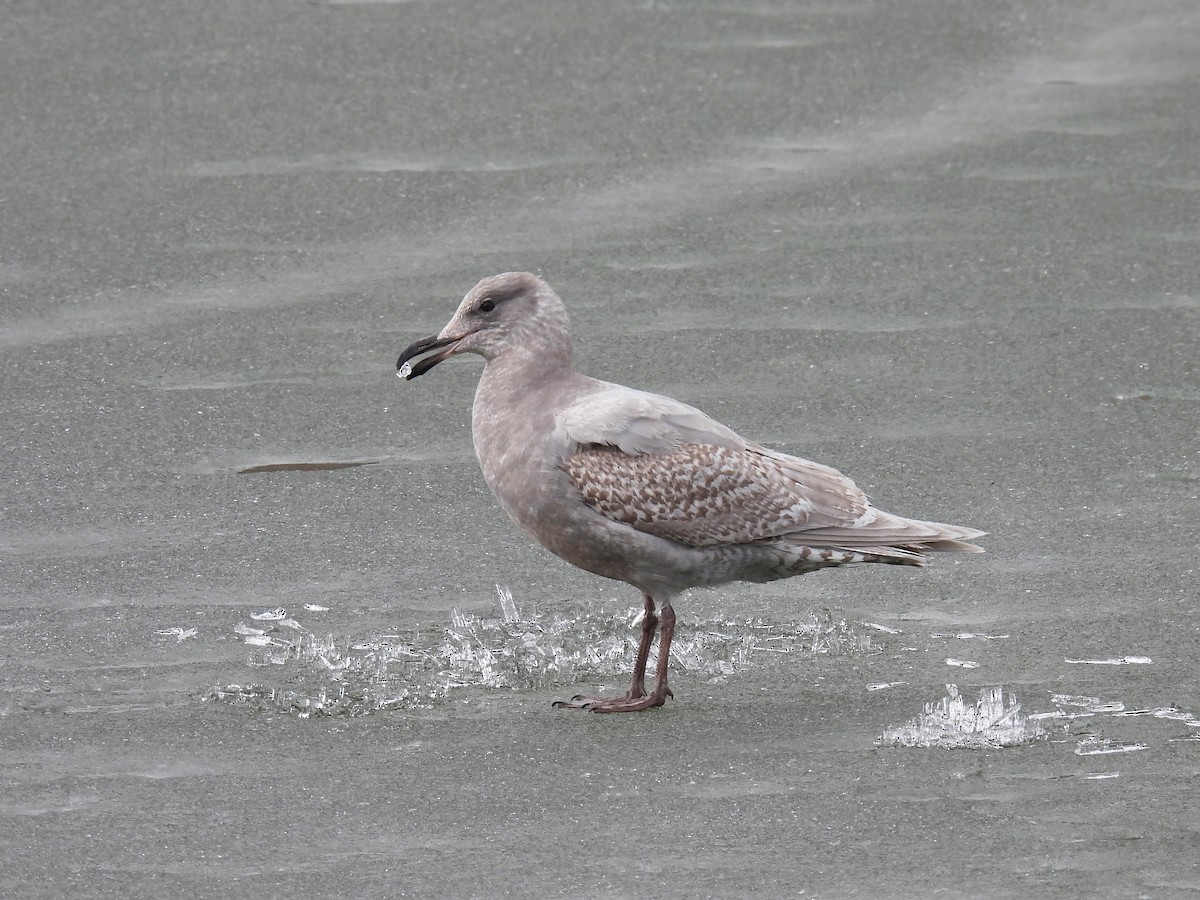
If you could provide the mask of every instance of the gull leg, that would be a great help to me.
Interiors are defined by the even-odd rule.
[[[642,625],[642,632],[630,687],[626,694],[612,698],[602,698],[577,695],[569,701],[558,701],[553,704],[556,708],[575,708],[588,709],[595,712],[618,712],[639,711],[663,705],[668,696],[674,696],[667,685],[667,666],[676,617],[672,607],[669,603],[662,608],[661,615],[656,613],[654,600],[649,594],[643,594],[645,612]],[[648,695],[645,688],[645,671],[653,636],[657,629],[660,635],[659,657],[654,688]]]
[[[646,696],[644,680],[649,653],[654,634],[659,625],[659,618],[656,613],[654,599],[648,594],[643,594],[644,612],[640,641],[629,690],[626,695],[626,699],[637,699]]]
[[[655,705],[662,705],[668,697],[673,697],[673,693],[668,686],[668,667],[670,650],[676,621],[676,616],[672,606],[668,604],[663,607],[660,615],[659,638],[659,656],[657,664],[654,688],[649,697],[657,699]]]

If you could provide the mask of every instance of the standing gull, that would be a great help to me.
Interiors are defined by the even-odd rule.
[[[588,572],[629,583],[642,592],[645,612],[630,689],[615,699],[578,696],[554,705],[605,712],[639,711],[662,705],[668,696],[668,658],[676,619],[672,600],[687,588],[739,581],[766,582],[853,562],[924,566],[929,551],[983,552],[969,541],[985,533],[975,529],[904,518],[875,509],[857,486],[835,469],[754,444],[696,409],[669,398],[590,378],[575,370],[569,320],[562,301],[547,284],[530,273],[506,273],[483,279],[466,296],[440,333],[415,342],[398,357],[398,376],[410,381],[456,353],[473,352],[486,359],[472,408],[473,443],[486,481],[512,522],[553,553]],[[655,630],[661,635],[654,685],[646,691],[645,671]]]

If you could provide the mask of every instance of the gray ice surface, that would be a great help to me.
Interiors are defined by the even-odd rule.
[[[170,3],[8,3],[0,14],[0,422],[8,473],[0,490],[0,896],[1177,897],[1200,891],[1198,587],[1200,424],[1200,10],[1192,0],[1050,4],[972,0],[880,3]],[[987,529],[985,556],[942,556],[925,572],[875,567],[689,593],[679,601],[678,639],[695,645],[672,674],[675,701],[644,716],[604,717],[552,711],[550,701],[582,689],[622,687],[632,626],[628,588],[571,569],[515,533],[486,490],[471,451],[468,402],[479,364],[455,359],[413,391],[393,377],[397,349],[442,326],[449,308],[483,274],[534,270],[570,304],[583,372],[681,399],[767,445],[839,467],[887,510]],[[1021,740],[1000,749],[965,736],[1021,722]]]

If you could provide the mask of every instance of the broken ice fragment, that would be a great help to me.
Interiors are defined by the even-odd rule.
[[[249,645],[262,647],[275,646],[284,646],[285,642],[270,637],[264,634],[249,634],[244,636],[244,642]]]
[[[901,630],[881,624],[867,621],[861,621],[857,624],[888,634],[895,635],[902,634]]]
[[[496,590],[497,594],[496,601],[501,613],[502,618],[505,623],[515,623],[520,621],[520,614],[512,595],[511,591],[507,586],[496,584]]]
[[[939,638],[954,638],[962,640],[974,639],[991,640],[997,640],[1008,639],[1010,636],[1006,634],[1002,635],[993,635],[980,633],[966,632],[960,632],[956,633],[932,633],[930,637]]]
[[[979,668],[980,664],[977,662],[967,660],[963,660],[951,657],[945,659],[945,663],[950,666],[960,667],[970,669]]]
[[[1069,664],[1114,665],[1127,665],[1152,664],[1152,658],[1141,656],[1124,656],[1122,657],[1113,657],[1098,659],[1087,659],[1065,658],[1065,662]]]
[[[1081,740],[1074,751],[1076,755],[1095,755],[1134,752],[1148,749],[1148,745],[1140,742],[1122,742],[1094,736]]]
[[[185,629],[181,627],[173,627],[171,628],[158,630],[156,633],[162,636],[172,636],[176,638],[177,642],[182,642],[196,636],[198,632],[196,627]]]

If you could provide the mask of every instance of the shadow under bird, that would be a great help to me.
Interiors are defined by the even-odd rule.
[[[852,481],[833,468],[757,445],[696,409],[673,399],[588,377],[574,367],[569,317],[561,300],[546,283],[530,273],[506,273],[483,279],[465,295],[453,317],[438,334],[414,342],[397,359],[398,376],[411,381],[454,354],[471,352],[486,359],[472,408],[473,444],[486,481],[512,522],[550,551],[585,571],[628,583],[642,592],[645,611],[631,685],[625,695],[609,698],[577,697],[554,705],[603,712],[639,711],[662,705],[669,696],[668,661],[676,617],[671,603],[685,589],[737,581],[766,582],[854,562],[924,566],[929,551],[983,552],[969,541],[985,534],[977,529],[905,518],[878,510]],[[659,653],[653,686],[646,689],[645,672],[655,631],[659,632]]]

